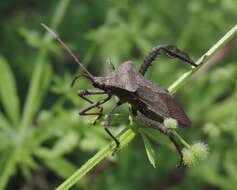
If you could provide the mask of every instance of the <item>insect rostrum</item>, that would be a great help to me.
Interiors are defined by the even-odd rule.
[[[187,53],[183,52],[173,45],[162,45],[153,49],[145,59],[138,72],[131,61],[127,61],[123,63],[117,68],[115,69],[110,59],[106,61],[110,71],[106,77],[95,77],[86,69],[68,46],[60,39],[58,35],[49,28],[43,24],[41,25],[54,36],[68,52],[83,70],[82,76],[88,79],[96,89],[91,90],[89,89],[79,91],[78,95],[90,104],[79,112],[80,115],[96,115],[98,119],[102,114],[103,109],[102,105],[111,99],[112,96],[117,96],[119,100],[109,113],[104,123],[104,129],[115,142],[116,144],[115,153],[119,148],[120,143],[110,131],[109,128],[112,118],[118,107],[125,103],[129,103],[131,106],[133,115],[142,123],[150,127],[157,129],[164,134],[168,136],[175,146],[182,158],[181,149],[170,131],[171,129],[164,127],[162,123],[167,118],[172,118],[178,121],[178,126],[183,128],[190,127],[191,123],[182,108],[168,91],[148,80],[144,76],[148,68],[159,54],[162,50],[171,58],[178,58],[193,66],[197,66],[190,58]],[[97,95],[100,94],[107,94],[107,97],[97,102],[93,102],[86,96]],[[99,112],[91,112],[92,108],[99,108]],[[78,76],[72,81],[74,82],[81,76]]]

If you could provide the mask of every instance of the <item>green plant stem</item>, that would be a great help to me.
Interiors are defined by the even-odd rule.
[[[237,35],[237,25],[236,25],[228,32],[210,49],[195,63],[199,65],[199,66],[195,68],[193,68],[189,71],[185,73],[178,79],[168,88],[169,92],[173,94],[174,93],[187,81],[192,74],[199,70],[202,65],[206,64],[211,57],[221,48],[227,44],[231,39]],[[59,186],[56,190],[66,190],[70,188],[72,186],[97,164],[107,156],[113,151],[113,146],[109,145],[106,146],[106,147],[101,150],[89,160],[70,177]],[[122,148],[130,142],[135,136],[135,135],[134,131],[126,129],[125,128],[120,137],[121,144],[122,144],[121,148]],[[182,139],[182,143],[186,144],[186,146],[190,146]],[[178,132],[174,132],[176,133],[176,137],[179,138]]]
[[[179,135],[176,131],[172,131],[172,132],[176,137],[177,138],[178,138],[181,143],[187,148],[190,148],[190,145]]]
[[[63,190],[68,189],[74,184],[82,177],[87,173],[96,165],[105,157],[111,154],[111,150],[113,150],[115,146],[115,143],[113,142],[111,143],[102,149],[90,159],[78,170],[55,190]],[[135,132],[130,128],[126,128],[122,133],[120,138],[119,139],[121,147],[122,148],[132,140],[135,136]]]
[[[31,84],[30,82],[30,87],[27,96],[26,102],[24,107],[21,125],[20,129],[24,135],[25,129],[26,131],[28,126],[29,127],[32,120],[35,114],[39,108],[36,103],[37,102],[39,101],[38,98],[39,91],[43,75],[44,75],[44,68],[46,60],[48,54],[48,50],[44,48],[41,48],[37,56],[35,64],[36,64],[32,75],[33,77]],[[61,21],[64,16],[67,7],[70,1],[71,0],[61,0],[58,5],[50,25],[53,28],[57,28]],[[43,43],[48,43],[52,41],[53,39],[52,35],[46,32],[43,38]]]
[[[0,180],[0,190],[5,189],[6,186],[8,181],[14,170],[18,161],[18,159],[17,155],[21,155],[20,151],[28,128],[31,127],[31,123],[34,116],[38,109],[39,108],[34,105],[39,105],[39,101],[38,96],[41,83],[44,73],[44,64],[46,61],[48,51],[44,49],[41,49],[38,54],[36,60],[35,65],[36,63],[33,73],[33,77],[28,93],[25,105],[23,112],[22,120],[20,126],[18,136],[17,135],[16,147],[14,147],[9,155],[9,158],[4,167],[2,171],[1,170],[2,174]],[[58,5],[52,19],[51,26],[52,28],[56,28],[60,23],[62,19],[63,18],[67,7],[70,1],[71,0],[61,0]],[[49,43],[53,38],[50,34],[46,33],[43,38],[44,43]]]
[[[185,73],[171,85],[168,89],[173,95],[177,90],[178,89],[182,87],[190,76],[199,70],[201,66],[205,64],[213,57],[215,53],[226,45],[229,41],[237,36],[237,25],[234,26],[234,27],[230,29],[227,33],[202,56],[200,57],[196,63],[196,64],[200,65],[198,67],[194,68],[194,67],[189,71]]]

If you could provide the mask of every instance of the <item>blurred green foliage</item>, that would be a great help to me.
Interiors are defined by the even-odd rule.
[[[190,53],[191,57],[197,58],[211,46],[231,27],[236,24],[237,14],[237,0],[195,0],[185,1],[159,0],[139,1],[131,0],[119,1],[111,0],[89,1],[73,1],[67,0],[55,1],[12,0],[0,2],[0,7],[0,112],[0,189],[52,189],[58,185],[98,150],[110,141],[102,129],[103,117],[97,127],[91,127],[89,117],[78,117],[77,111],[87,104],[76,96],[76,90],[84,88],[90,88],[90,84],[83,79],[78,80],[74,88],[70,89],[70,81],[77,70],[77,66],[51,38],[41,29],[40,22],[51,24],[65,40],[80,56],[91,72],[97,75],[102,75],[106,72],[104,64],[106,58],[111,58],[116,66],[128,59],[134,61],[138,68],[144,57],[152,47],[164,43],[171,43]],[[175,168],[178,156],[166,138],[158,133],[151,132],[152,142],[158,141],[160,145],[155,144],[151,150],[150,155],[154,150],[156,163],[155,170],[148,162],[142,141],[140,137],[119,153],[115,163],[112,159],[102,163],[88,176],[78,183],[77,189],[109,189],[113,190],[150,189],[167,189],[171,190],[188,189],[216,189],[233,190],[237,185],[237,91],[236,87],[237,65],[236,44],[230,54],[209,70],[193,80],[178,92],[177,96],[193,122],[193,127],[188,130],[179,131],[190,141],[195,141],[203,137],[209,145],[210,153],[208,159],[197,166],[188,169],[184,172]],[[148,78],[166,87],[186,70],[186,65],[174,60],[169,60],[164,56],[160,56],[147,75]],[[113,132],[117,133],[128,124],[128,107],[124,106],[115,117],[113,123]],[[114,102],[106,104],[105,113],[110,109]],[[146,138],[146,146],[150,146]]]

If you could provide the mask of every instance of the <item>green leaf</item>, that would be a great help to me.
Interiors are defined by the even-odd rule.
[[[45,159],[44,162],[47,166],[49,168],[52,170],[58,175],[64,178],[68,177],[69,176],[74,172],[75,172],[76,168],[72,163],[65,159],[61,157],[56,157],[58,158],[50,159]]]
[[[78,145],[78,135],[73,132],[70,132],[67,134],[62,138],[57,141],[54,146],[52,150],[53,155],[60,156],[58,155],[62,155],[71,151]]]
[[[5,189],[6,186],[10,178],[16,171],[17,155],[18,152],[13,150],[11,150],[7,156],[6,158],[6,162],[5,163],[1,169],[0,178],[0,189]]]
[[[155,155],[154,149],[152,147],[148,139],[144,133],[142,132],[139,133],[141,134],[145,147],[147,156],[149,161],[154,168],[156,168]]]
[[[10,125],[7,119],[8,118],[4,118],[6,117],[0,112],[0,129],[7,131],[11,131]]]
[[[19,102],[16,85],[14,77],[12,72],[6,60],[0,54],[0,100],[7,115],[11,122],[15,125],[17,125],[19,121]]]
[[[50,149],[44,148],[39,148],[35,150],[34,154],[42,160],[43,160],[46,166],[52,170],[58,175],[64,178],[68,177],[69,176],[74,172],[75,172],[76,168],[72,163],[60,156],[55,155]]]

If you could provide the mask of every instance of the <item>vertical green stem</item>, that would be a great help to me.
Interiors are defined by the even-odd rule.
[[[33,77],[31,84],[30,82],[30,87],[27,96],[26,102],[24,107],[21,125],[21,129],[20,130],[24,132],[26,129],[30,124],[35,114],[38,109],[38,106],[35,106],[38,99],[37,99],[42,79],[44,73],[43,71],[46,60],[48,53],[47,49],[41,48],[37,56],[35,64],[36,64],[32,75]],[[59,3],[52,20],[51,23],[51,27],[53,28],[57,28],[61,21],[65,13],[67,7],[70,1],[71,0],[61,0]],[[46,43],[51,42],[53,38],[49,33],[45,33],[43,40]]]

